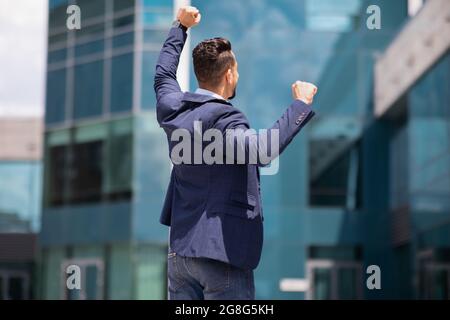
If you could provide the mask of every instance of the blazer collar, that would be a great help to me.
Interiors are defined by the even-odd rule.
[[[225,104],[232,105],[232,104],[225,100],[215,98],[215,97],[207,95],[200,94],[189,92],[185,92],[182,101],[185,101],[198,103],[202,103],[202,104],[207,102],[212,101]]]

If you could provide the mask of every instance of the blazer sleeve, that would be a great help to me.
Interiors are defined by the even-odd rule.
[[[222,132],[224,139],[224,145],[223,150],[226,161],[239,164],[255,164],[259,166],[263,166],[267,165],[280,154],[282,153],[292,140],[299,132],[310,120],[315,114],[311,107],[299,100],[295,100],[286,110],[278,120],[269,128],[263,130],[265,134],[258,133],[254,130],[250,128],[248,120],[242,112],[235,108],[231,107],[221,114],[214,126]],[[262,161],[260,153],[262,147],[267,157]],[[272,135],[277,140],[278,145],[272,145]],[[243,157],[238,155],[245,155]]]
[[[181,25],[178,27],[174,27],[170,29],[168,36],[160,52],[156,67],[154,81],[154,88],[157,101],[158,101],[165,95],[176,92],[181,92],[181,90],[176,77],[177,70],[181,53],[183,49],[187,36],[187,29]]]

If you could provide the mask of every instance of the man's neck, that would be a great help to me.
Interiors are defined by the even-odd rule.
[[[211,88],[204,86],[199,85],[199,89],[202,90],[204,90],[212,94],[220,96],[221,98],[225,100],[223,92],[225,90],[220,90],[213,88]]]
[[[199,83],[199,88],[205,90],[212,92],[222,97],[226,100],[225,95],[225,88],[214,88],[210,87],[200,84]]]

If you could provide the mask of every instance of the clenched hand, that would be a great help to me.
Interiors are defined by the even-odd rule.
[[[185,6],[181,8],[180,8],[177,15],[177,19],[179,20],[181,24],[187,28],[193,27],[199,23],[201,19],[201,15],[199,11],[196,7],[189,6]]]
[[[313,102],[314,95],[317,93],[317,87],[314,85],[310,83],[301,81],[296,81],[292,86],[292,94],[294,99],[296,100],[300,100],[309,105]]]

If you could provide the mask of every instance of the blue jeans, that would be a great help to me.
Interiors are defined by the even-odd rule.
[[[169,300],[254,300],[255,292],[254,283],[253,270],[244,270],[220,261],[204,258],[198,258],[184,257],[180,256],[175,253],[168,253],[168,288]]]

